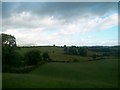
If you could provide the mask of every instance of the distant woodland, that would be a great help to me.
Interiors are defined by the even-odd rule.
[[[2,33],[2,56],[3,72],[11,72],[22,73],[26,73],[30,71],[39,65],[42,65],[48,62],[59,62],[59,60],[55,60],[54,57],[58,58],[62,58],[56,55],[59,55],[55,53],[57,52],[57,50],[53,48],[58,48],[62,51],[61,52],[60,54],[64,55],[64,57],[72,56],[77,57],[89,57],[87,61],[100,60],[102,59],[110,56],[115,57],[119,57],[119,51],[118,53],[119,46],[65,46],[67,45],[61,46],[55,46],[55,44],[52,46],[48,46],[50,50],[46,51],[38,49],[35,48],[48,47],[46,46],[24,46],[18,47],[16,43],[16,38],[14,36]],[[79,58],[72,58],[72,60],[70,59],[64,60],[60,60],[63,62],[79,62]],[[30,48],[30,50],[26,51],[27,52],[21,54],[20,49]],[[52,48],[54,49],[51,49]]]

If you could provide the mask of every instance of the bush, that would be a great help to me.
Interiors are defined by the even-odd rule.
[[[79,62],[79,60],[78,59],[74,59],[73,62]]]
[[[14,52],[12,56],[13,56],[12,60],[11,61],[11,65],[17,67],[23,66],[22,65],[22,59],[23,59],[21,55],[17,52]]]
[[[44,52],[42,55],[43,61],[49,61],[50,58],[48,52]]]
[[[3,51],[3,63],[2,61],[3,65],[5,65],[17,67],[21,66],[21,64],[22,56],[16,51],[11,51],[7,52],[7,53]]]
[[[41,61],[41,57],[40,52],[39,50],[30,50],[32,51],[29,51],[25,54],[25,58],[27,61],[29,65],[34,65],[38,64],[39,61]]]
[[[52,59],[51,58],[48,59],[51,63]]]
[[[10,67],[6,65],[4,67],[3,65],[2,72],[3,72],[7,73],[5,72],[13,73],[28,73],[35,68],[36,68],[36,67],[32,65],[32,66],[19,67]]]
[[[86,47],[80,47],[78,50],[78,54],[82,56],[87,56],[87,51],[88,51]]]

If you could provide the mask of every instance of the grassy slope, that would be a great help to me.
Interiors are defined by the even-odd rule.
[[[49,63],[39,67],[40,68],[37,68],[29,74],[16,74],[4,73],[3,76],[3,87],[9,87],[30,88],[42,88],[59,87],[63,88],[70,87],[68,88],[75,87],[85,88],[95,87],[100,88],[113,87],[117,87],[117,79],[118,81],[117,74],[117,64],[118,60],[116,59],[108,59],[104,60],[94,61],[89,62],[71,63]]]
[[[49,54],[51,59],[55,61],[62,61],[60,60],[65,61],[72,60],[76,59],[80,61],[86,61],[90,59],[90,57],[84,57],[73,55],[65,55],[63,49],[64,48],[58,47],[35,47],[31,48],[22,48],[19,50],[21,54],[22,55],[23,55],[28,51],[34,49],[40,50],[42,52],[46,52],[46,50]]]

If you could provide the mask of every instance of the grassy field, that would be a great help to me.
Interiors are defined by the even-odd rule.
[[[87,61],[92,58],[88,57],[85,57],[73,55],[65,55],[64,52],[63,48],[59,47],[34,47],[32,48],[23,48],[19,49],[20,54],[23,55],[28,51],[32,50],[32,49],[41,51],[41,53],[46,52],[48,52],[50,56],[50,58],[54,61],[71,61],[75,59],[79,60],[80,61]],[[90,53],[91,53],[91,52],[90,51]]]
[[[95,61],[84,62],[72,63],[60,63],[50,62],[41,66],[40,66],[34,70],[27,74],[17,74],[7,73],[3,73],[3,81],[2,79],[3,84],[3,88],[113,88],[118,87],[118,59],[112,58],[108,58],[110,59],[106,59]]]

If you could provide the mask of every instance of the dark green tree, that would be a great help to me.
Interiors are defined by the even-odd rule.
[[[87,56],[87,48],[85,47],[79,47],[78,51],[78,55],[85,56]]]
[[[97,60],[96,59],[98,55],[97,54],[93,54],[92,56],[93,60]]]
[[[69,48],[69,54],[73,55],[77,55],[77,50],[76,46],[72,46],[70,47]]]
[[[40,52],[39,50],[31,50],[29,51],[25,54],[25,58],[27,61],[29,65],[34,65],[39,64],[37,63],[41,61],[41,57]]]
[[[2,33],[2,46],[3,46],[16,47],[16,38],[14,36]]]
[[[49,61],[50,58],[48,52],[44,52],[42,55],[43,61]]]
[[[2,62],[3,64],[14,65],[13,61],[14,62],[15,61],[16,63],[15,58],[18,56],[15,55],[16,51],[15,51],[17,47],[16,44],[16,38],[14,36],[2,33],[1,36],[2,34]]]
[[[64,54],[68,54],[69,52],[68,53],[68,48],[65,44],[64,47]]]
[[[53,44],[53,47],[55,47],[55,44]]]

